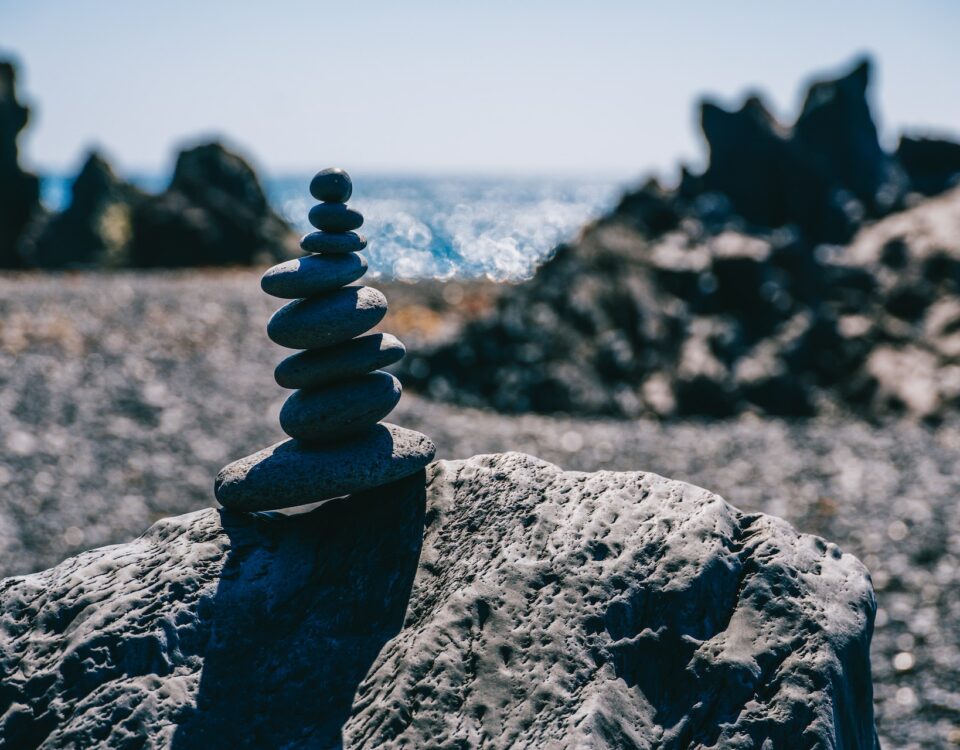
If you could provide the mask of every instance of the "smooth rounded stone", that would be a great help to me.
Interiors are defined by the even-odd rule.
[[[247,511],[270,510],[303,505],[365,490],[392,482],[415,473],[430,463],[436,453],[434,443],[424,434],[383,422],[332,446],[312,446],[292,439],[284,441],[227,465],[218,473],[215,483],[215,496],[224,507]]]
[[[365,237],[354,232],[334,233],[317,231],[305,235],[300,242],[301,250],[312,253],[340,253],[359,252],[367,247],[367,241]]]
[[[349,284],[363,276],[368,269],[367,260],[353,252],[335,255],[311,255],[281,263],[268,269],[261,278],[261,287],[266,293],[276,297],[290,299],[312,296],[336,290]]]
[[[324,169],[317,173],[311,181],[309,188],[311,195],[318,200],[329,202],[345,202],[352,196],[352,181],[348,173],[340,168],[333,167]]]
[[[319,230],[336,233],[341,232],[347,232],[359,228],[363,223],[363,215],[341,203],[321,203],[312,207],[309,211],[308,217],[311,224]]]
[[[394,335],[383,333],[377,333],[350,340],[331,347],[299,352],[281,361],[275,369],[275,381],[284,388],[307,388],[327,384],[380,369],[401,360],[405,353],[405,347]]]
[[[379,323],[387,313],[387,300],[381,292],[370,287],[346,287],[319,297],[294,300],[275,312],[268,323],[267,332],[270,339],[281,346],[298,349],[309,349],[325,347],[351,339],[367,331]]]
[[[400,382],[395,376],[383,371],[374,371],[348,381],[325,386],[315,389],[298,390],[289,396],[281,410],[279,418],[281,429],[291,437],[306,442],[329,442],[361,431],[375,424],[388,415],[400,400],[402,389]]]

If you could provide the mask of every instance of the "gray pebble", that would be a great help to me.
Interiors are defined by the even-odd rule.
[[[361,334],[378,324],[387,313],[387,300],[381,292],[370,287],[346,287],[320,297],[294,300],[275,312],[268,323],[267,332],[270,339],[281,346],[298,349],[308,349],[319,348],[343,342]]]
[[[417,472],[431,461],[435,453],[434,443],[423,434],[384,422],[332,446],[312,446],[293,440],[284,441],[227,465],[217,475],[214,491],[219,502],[226,507],[246,511],[269,510],[303,505],[380,486]]]
[[[392,375],[383,371],[374,371],[351,380],[308,390],[296,390],[285,402],[280,413],[280,426],[290,437],[307,442],[330,442],[361,431],[375,424],[388,415],[400,400],[402,388],[399,380]]]
[[[382,333],[377,333],[358,338],[330,347],[295,353],[281,361],[275,370],[275,378],[278,384],[286,388],[304,388],[322,385],[377,370],[399,361],[405,355],[405,347],[394,335]]]
[[[317,231],[305,235],[300,242],[301,250],[312,253],[344,253],[361,251],[368,245],[365,237],[354,232],[336,233],[323,232]]]
[[[363,223],[363,215],[341,203],[321,203],[312,207],[309,211],[308,217],[311,224],[318,229],[328,232],[347,232],[359,228]]]
[[[315,175],[311,181],[309,188],[311,195],[318,200],[332,202],[345,202],[352,196],[352,180],[345,170],[333,167],[322,170]]]
[[[267,270],[261,278],[261,287],[266,293],[276,297],[291,299],[313,296],[338,289],[362,277],[367,269],[367,261],[355,253],[332,255],[311,255],[281,263]]]

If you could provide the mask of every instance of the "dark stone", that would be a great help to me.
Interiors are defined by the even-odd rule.
[[[0,592],[5,711],[0,740],[5,747],[135,747],[149,741],[176,750],[267,747],[310,748],[607,748],[671,747],[876,749],[870,652],[876,603],[866,567],[837,547],[768,515],[742,513],[709,491],[649,473],[569,472],[516,452],[440,463],[373,491],[360,493],[293,515],[205,510],[160,521],[134,542],[83,553],[39,574],[6,579]],[[294,475],[309,479],[309,469],[295,459]]]
[[[350,340],[338,345],[296,353],[279,362],[274,374],[278,384],[286,388],[308,388],[339,381],[386,367],[397,362],[404,356],[405,348],[397,338],[389,334],[377,333]]]
[[[39,235],[24,252],[26,265],[44,268],[94,267],[123,267],[129,265],[133,211],[146,199],[142,192],[116,177],[108,163],[97,152],[91,152],[72,186],[71,202],[64,212],[55,216],[46,223]]]
[[[343,495],[368,490],[417,473],[431,461],[436,448],[426,435],[382,422],[359,434],[330,445],[313,445],[293,440],[281,442],[227,465],[218,473],[215,484],[216,498],[226,507],[245,511],[268,510],[305,505]]]
[[[131,264],[141,267],[166,267],[241,264],[276,261],[295,255],[295,239],[286,223],[271,209],[253,169],[245,160],[215,142],[183,151],[179,154],[171,184],[164,193],[142,203],[133,213],[133,243],[131,251]]]
[[[277,310],[268,322],[267,332],[270,339],[281,346],[298,349],[314,349],[340,343],[366,332],[381,321],[387,312],[387,300],[381,292],[370,287],[345,287],[321,297],[296,300]]]
[[[311,255],[288,261],[270,268],[261,278],[261,287],[266,293],[276,297],[290,299],[320,295],[335,290],[361,278],[367,270],[367,262],[363,257],[354,253],[331,255]]]
[[[311,195],[319,201],[341,203],[348,201],[352,194],[352,182],[348,173],[340,168],[326,168],[317,173],[311,181],[309,188]]]
[[[327,443],[338,442],[340,438],[361,432],[369,428],[387,416],[399,402],[402,391],[400,382],[392,375],[383,371],[374,371],[340,382],[296,391],[288,397],[280,412],[280,424],[285,433],[297,440],[313,443]]]
[[[365,237],[354,232],[334,233],[318,231],[309,233],[302,238],[300,242],[301,249],[310,253],[336,253],[359,252],[366,248],[367,242]]]
[[[929,196],[936,195],[960,183],[960,143],[936,138],[916,138],[902,135],[896,153],[896,158],[908,176],[911,190]]]
[[[360,213],[340,203],[320,203],[311,208],[308,215],[309,220],[312,225],[323,232],[337,233],[348,232],[359,228],[363,223],[363,218]]]
[[[17,139],[19,134],[27,125],[29,118],[29,109],[18,100],[16,89],[16,70],[12,63],[0,60],[0,268],[16,268],[22,264],[17,244],[31,219],[42,212],[39,200],[39,181],[36,176],[23,171],[19,165]]]

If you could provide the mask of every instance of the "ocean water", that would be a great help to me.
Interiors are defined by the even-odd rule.
[[[572,238],[583,224],[612,207],[624,189],[624,182],[613,179],[578,178],[407,176],[383,176],[354,174],[354,196],[349,203],[365,215],[364,233],[367,237],[371,273],[409,279],[421,278],[486,277],[496,280],[528,279],[561,241]],[[275,209],[301,232],[312,231],[305,216],[313,201],[307,190],[310,175],[264,179],[264,187]],[[43,202],[56,211],[69,202],[70,179],[51,177],[43,180]],[[164,188],[168,178],[142,175],[128,178],[146,191],[157,192]]]

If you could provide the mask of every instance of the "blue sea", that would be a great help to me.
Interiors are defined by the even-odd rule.
[[[602,214],[616,203],[626,184],[614,179],[583,178],[384,176],[358,174],[354,176],[354,195],[350,204],[366,216],[363,231],[370,243],[367,254],[373,274],[410,279],[420,278],[487,277],[498,281],[527,279],[560,242],[573,237],[584,223]],[[305,218],[313,202],[307,190],[310,175],[265,179],[264,187],[276,211],[302,232],[312,231]],[[43,202],[56,211],[69,202],[70,179],[52,176],[43,180]],[[168,178],[152,176],[127,177],[146,191],[158,192],[165,188]]]

